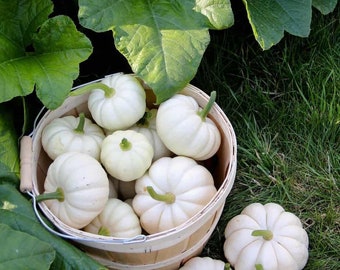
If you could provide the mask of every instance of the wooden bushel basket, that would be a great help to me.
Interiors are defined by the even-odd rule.
[[[111,269],[178,269],[185,261],[194,256],[199,256],[214,230],[219,220],[225,204],[225,200],[233,185],[236,172],[236,161],[237,145],[233,127],[220,107],[215,102],[208,116],[216,123],[220,131],[222,139],[220,148],[214,157],[204,162],[204,166],[208,168],[213,175],[217,192],[208,204],[198,213],[181,225],[175,228],[155,234],[147,235],[130,239],[123,239],[96,235],[72,228],[62,223],[57,217],[53,215],[43,202],[39,203],[40,210],[59,230],[58,235],[64,235],[69,239],[73,240],[74,244],[105,266]],[[87,105],[88,93],[80,96],[69,97],[58,109],[46,112],[39,121],[32,134],[32,167],[31,171],[32,187],[32,194],[37,195],[44,191],[43,186],[48,167],[52,161],[43,150],[41,142],[42,129],[53,119],[67,115],[77,115],[83,111],[87,117],[91,117]],[[190,84],[180,92],[195,98],[202,108],[210,100],[208,95],[196,87]],[[153,92],[144,85],[146,92],[148,108],[153,106],[155,99]]]

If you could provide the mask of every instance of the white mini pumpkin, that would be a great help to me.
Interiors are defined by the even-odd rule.
[[[49,166],[44,184],[44,192],[36,197],[37,202],[43,201],[54,215],[67,225],[76,229],[82,228],[88,224],[103,210],[108,199],[109,191],[109,182],[107,174],[99,162],[95,159],[87,154],[76,152],[67,152],[58,156]]]
[[[226,263],[220,260],[211,258],[209,257],[194,257],[190,259],[178,270],[226,270],[231,269],[226,267]]]
[[[96,234],[121,238],[131,238],[141,234],[142,230],[139,221],[138,216],[134,212],[132,208],[128,203],[124,202],[119,199],[115,198],[110,198],[107,202],[102,212],[84,228],[84,231]]]
[[[226,258],[236,270],[253,270],[257,269],[274,270],[302,270],[308,261],[308,244],[309,242],[307,233],[303,228],[300,219],[292,213],[286,212],[280,204],[272,203],[268,203],[264,205],[257,203],[252,203],[243,209],[241,213],[230,220],[225,229],[225,234],[224,253]]]
[[[204,108],[202,109],[193,97],[181,94],[177,94],[159,105],[156,121],[156,126],[159,136],[167,148],[177,155],[181,155],[190,157],[196,160],[205,160],[213,156],[219,148],[221,143],[221,134],[215,123],[208,117],[208,113],[213,105],[215,98],[215,92],[213,92],[211,98]]]
[[[113,177],[122,181],[132,181],[142,176],[152,163],[153,153],[153,148],[148,139],[142,134],[132,130],[118,130],[109,135],[103,140],[100,159],[107,172]]]
[[[186,221],[203,209],[217,192],[212,175],[204,166],[200,165],[194,160],[190,158],[181,156],[174,157],[163,157],[155,161],[141,178],[137,179],[135,185],[136,194],[133,200],[133,207],[135,211],[140,218],[142,228],[150,234],[161,232],[178,226]]]
[[[145,91],[138,79],[132,75],[120,73],[117,73],[106,77],[99,83],[93,84],[94,88],[91,92],[88,99],[88,106],[93,118],[98,125],[105,129],[113,131],[121,129],[125,129],[136,123],[144,114],[146,107],[146,96]],[[98,86],[97,89],[94,87]]]
[[[53,119],[50,123],[45,126],[42,132],[42,145],[45,151],[48,155],[53,160],[62,153],[73,151],[80,152],[88,154],[98,160],[101,149],[101,144],[105,136],[104,132],[101,127],[95,124],[82,113],[77,117],[71,115]]]

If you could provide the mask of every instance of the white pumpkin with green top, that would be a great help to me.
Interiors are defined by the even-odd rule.
[[[98,161],[92,157],[86,154],[77,152],[67,152],[58,156],[50,165],[48,169],[44,184],[44,192],[36,197],[37,202],[43,201],[50,210],[60,221],[73,228],[78,229],[82,228],[91,222],[104,208],[108,200],[109,190],[109,185],[107,173]]]
[[[285,211],[283,207],[275,203],[268,203],[264,205],[259,203],[252,203],[243,209],[241,213],[230,220],[225,229],[225,234],[224,253],[226,258],[235,270],[299,270],[303,269],[307,262],[308,258],[308,246],[309,242],[307,233],[303,227],[301,221],[295,214]]]
[[[50,158],[53,160],[62,153],[74,151],[85,153],[99,160],[101,148],[101,144],[105,136],[104,132],[101,127],[94,123],[88,118],[85,117],[84,113],[80,113],[78,117],[70,115],[54,119],[43,128],[41,139],[43,148]]]
[[[142,230],[140,225],[138,216],[135,213],[132,208],[128,203],[124,202],[117,198],[110,198],[106,204],[102,212],[84,228],[84,231],[95,234],[106,236],[110,236],[120,238],[132,238],[136,236],[141,234]]]
[[[156,126],[159,136],[168,149],[177,155],[181,155],[190,157],[196,160],[205,160],[213,156],[219,149],[221,142],[221,136],[219,130],[214,122],[208,116],[216,97],[216,92],[212,92],[209,101],[204,108],[201,108],[197,102],[193,97],[182,94],[177,94],[159,105],[157,116]]]
[[[109,174],[116,179],[123,181],[132,181],[142,176],[151,165],[154,152],[151,144],[147,138],[142,134],[132,130],[118,130],[109,135],[103,140],[100,158],[103,165]]]
[[[146,109],[146,96],[145,91],[138,79],[134,76],[130,74],[116,73],[102,79],[101,81],[88,84],[75,90],[70,93],[70,96],[80,95],[87,92],[90,92],[88,99],[88,107],[95,122],[104,129],[112,131],[128,128],[137,122],[141,118],[142,118]]]
[[[180,225],[187,221],[205,207],[217,192],[212,175],[204,166],[199,165],[194,159],[182,156],[175,157],[163,157],[155,161],[141,178],[137,179],[135,185],[136,194],[133,200],[133,207],[135,211],[140,218],[142,228],[150,234],[156,233],[170,229]]]

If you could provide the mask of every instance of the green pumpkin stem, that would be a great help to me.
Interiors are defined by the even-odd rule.
[[[55,192],[45,193],[41,194],[37,196],[36,197],[36,201],[39,202],[46,200],[56,199],[61,202],[63,202],[65,197],[64,198],[64,193],[62,188],[60,187],[58,187]]]
[[[103,90],[105,93],[105,97],[108,98],[112,97],[115,93],[115,89],[110,87],[109,86],[105,84],[100,82],[95,82],[97,83],[92,83],[79,88],[69,93],[69,96],[76,96],[81,95],[90,91],[97,89]]]
[[[251,235],[254,236],[260,236],[264,238],[264,239],[269,241],[270,240],[273,238],[273,234],[272,231],[268,230],[254,230]]]
[[[154,118],[155,118],[156,110],[157,109],[153,109],[151,110],[147,110],[144,114],[142,118],[138,120],[137,125],[137,126],[142,127],[149,127],[150,123],[150,120]]]
[[[120,144],[120,147],[122,151],[128,151],[130,150],[132,146],[131,142],[127,141],[129,140],[125,138],[123,138]]]
[[[232,270],[231,265],[228,263],[226,263],[224,267],[224,270]]]
[[[98,235],[106,236],[110,236],[111,234],[110,235],[110,230],[106,227],[105,226],[101,226],[98,231]]]
[[[263,264],[255,264],[255,269],[258,270],[264,270],[263,266],[261,265]]]
[[[164,202],[168,204],[171,204],[175,202],[176,198],[174,194],[169,192],[169,193],[162,194],[158,194],[154,189],[152,186],[147,186],[146,189],[149,194],[153,199]]]
[[[84,113],[80,113],[79,116],[79,120],[78,125],[74,130],[74,132],[82,134],[84,133],[85,118],[85,114]]]
[[[205,120],[211,109],[216,99],[216,91],[212,91],[210,97],[209,101],[208,102],[203,109],[198,112],[197,114],[201,117],[202,121],[206,121]]]

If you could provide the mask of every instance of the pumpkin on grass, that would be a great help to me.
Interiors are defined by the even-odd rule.
[[[190,259],[178,270],[230,270],[230,266],[221,260],[215,259],[208,257],[194,257]]]
[[[225,229],[224,253],[226,258],[236,270],[252,270],[256,269],[275,270],[287,269],[292,270],[302,270],[308,261],[308,247],[309,241],[307,233],[303,228],[300,220],[297,216],[290,212],[286,212],[280,204],[272,203],[268,203],[264,205],[257,203],[252,203],[243,209],[241,213],[230,220]]]

